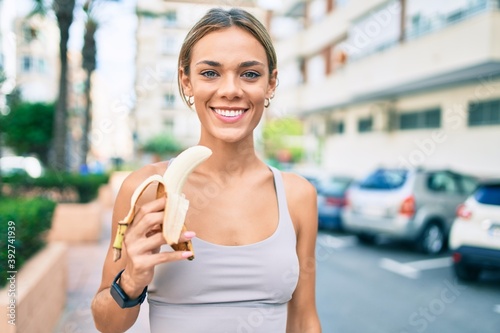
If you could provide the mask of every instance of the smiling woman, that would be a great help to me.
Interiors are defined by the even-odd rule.
[[[172,251],[159,232],[163,221],[165,198],[157,199],[155,188],[145,191],[139,203],[140,209],[126,232],[121,260],[113,262],[111,244],[104,267],[102,283],[92,305],[96,327],[103,332],[125,331],[135,323],[147,290],[150,307],[151,332],[174,332],[193,333],[204,332],[317,333],[321,331],[315,304],[315,244],[317,229],[316,191],[308,181],[294,174],[281,172],[265,164],[255,153],[253,133],[274,94],[277,80],[276,55],[268,34],[263,25],[249,13],[238,9],[211,9],[188,33],[179,56],[179,90],[187,104],[195,110],[201,123],[200,144],[211,149],[213,154],[191,173],[184,186],[184,192],[190,203],[185,225],[189,231],[180,236],[179,243],[191,240],[196,251],[196,260],[187,261],[193,252]],[[130,207],[130,198],[139,184],[152,175],[164,173],[168,166],[166,161],[147,166],[132,173],[125,181],[118,195],[114,209],[112,235],[117,232],[119,217],[125,216]],[[110,285],[121,291],[117,297],[110,294]]]

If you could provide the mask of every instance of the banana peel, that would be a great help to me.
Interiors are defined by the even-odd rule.
[[[125,217],[118,222],[118,226],[113,245],[113,259],[115,262],[121,258],[121,254],[124,236],[127,229],[133,222],[136,212],[136,203],[147,187],[154,182],[158,183],[156,198],[167,196],[166,204],[162,226],[162,233],[165,240],[175,251],[192,251],[194,253],[191,241],[178,243],[181,233],[187,230],[184,224],[187,211],[189,207],[189,202],[182,192],[183,187],[189,175],[193,172],[196,167],[211,156],[212,151],[204,146],[198,145],[186,149],[177,156],[169,165],[163,176],[159,175],[154,175],[149,177],[141,183],[133,193],[131,199],[130,209]],[[193,261],[194,255],[188,259]]]

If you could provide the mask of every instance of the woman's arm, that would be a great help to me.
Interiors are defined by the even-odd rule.
[[[180,252],[171,252],[157,253],[160,246],[165,243],[160,229],[163,218],[163,210],[165,206],[165,199],[156,199],[156,189],[154,185],[147,189],[137,204],[138,210],[133,223],[127,230],[124,241],[121,259],[116,262],[113,261],[113,242],[117,229],[119,220],[126,216],[130,207],[130,201],[132,194],[141,182],[156,171],[153,167],[146,167],[131,174],[124,182],[117,196],[113,210],[111,238],[103,269],[101,284],[93,300],[91,307],[96,327],[102,333],[123,332],[130,328],[136,321],[140,310],[140,305],[130,308],[120,308],[110,293],[110,287],[115,277],[121,270],[125,269],[118,283],[130,299],[134,299],[140,296],[145,287],[152,281],[154,268],[157,264],[165,262],[186,259],[186,253]],[[185,241],[187,237],[182,237],[181,241]]]
[[[321,333],[321,326],[317,313],[315,296],[316,272],[316,268],[315,249],[318,225],[317,222],[318,217],[317,212],[317,196],[315,188],[306,180],[296,175],[284,173],[286,192],[289,210],[297,233],[297,253],[299,260],[299,278],[297,287],[293,294],[288,306],[288,310],[287,333]]]

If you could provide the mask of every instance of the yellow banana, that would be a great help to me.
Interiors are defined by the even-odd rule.
[[[189,148],[180,153],[169,165],[163,176],[159,175],[155,175],[151,176],[141,183],[134,192],[131,198],[130,210],[123,220],[119,221],[116,235],[113,243],[114,261],[120,260],[121,255],[122,245],[125,232],[134,219],[137,201],[148,186],[154,182],[158,182],[157,198],[166,195],[167,198],[162,227],[162,232],[167,244],[171,245],[174,250],[193,250],[190,240],[183,244],[177,244],[183,230],[186,230],[184,226],[185,219],[189,204],[182,191],[185,182],[192,171],[212,154],[211,150],[204,146],[198,145]],[[192,260],[194,256],[188,259]]]

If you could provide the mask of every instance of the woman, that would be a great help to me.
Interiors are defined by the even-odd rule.
[[[187,231],[182,235],[180,241],[192,240],[196,255],[195,261],[187,261],[192,252],[158,250],[166,244],[159,231],[166,199],[155,199],[156,188],[151,188],[141,198],[140,209],[125,237],[122,259],[113,263],[111,243],[104,266],[101,285],[92,303],[92,310],[97,328],[103,332],[124,332],[134,324],[148,288],[151,332],[195,333],[208,332],[316,333],[321,331],[315,304],[315,243],[317,228],[316,194],[312,185],[294,174],[282,173],[262,162],[255,153],[253,132],[274,95],[277,81],[276,56],[269,36],[262,24],[250,14],[242,10],[211,9],[188,33],[179,55],[179,89],[187,104],[196,110],[201,123],[200,144],[210,148],[214,153],[190,175],[184,187],[190,206],[186,220]],[[128,213],[131,194],[143,180],[154,174],[164,174],[169,162],[160,162],[133,172],[124,182],[117,197],[113,215],[113,236],[116,232],[118,220]],[[113,280],[122,289],[122,296],[112,296],[110,290]]]

